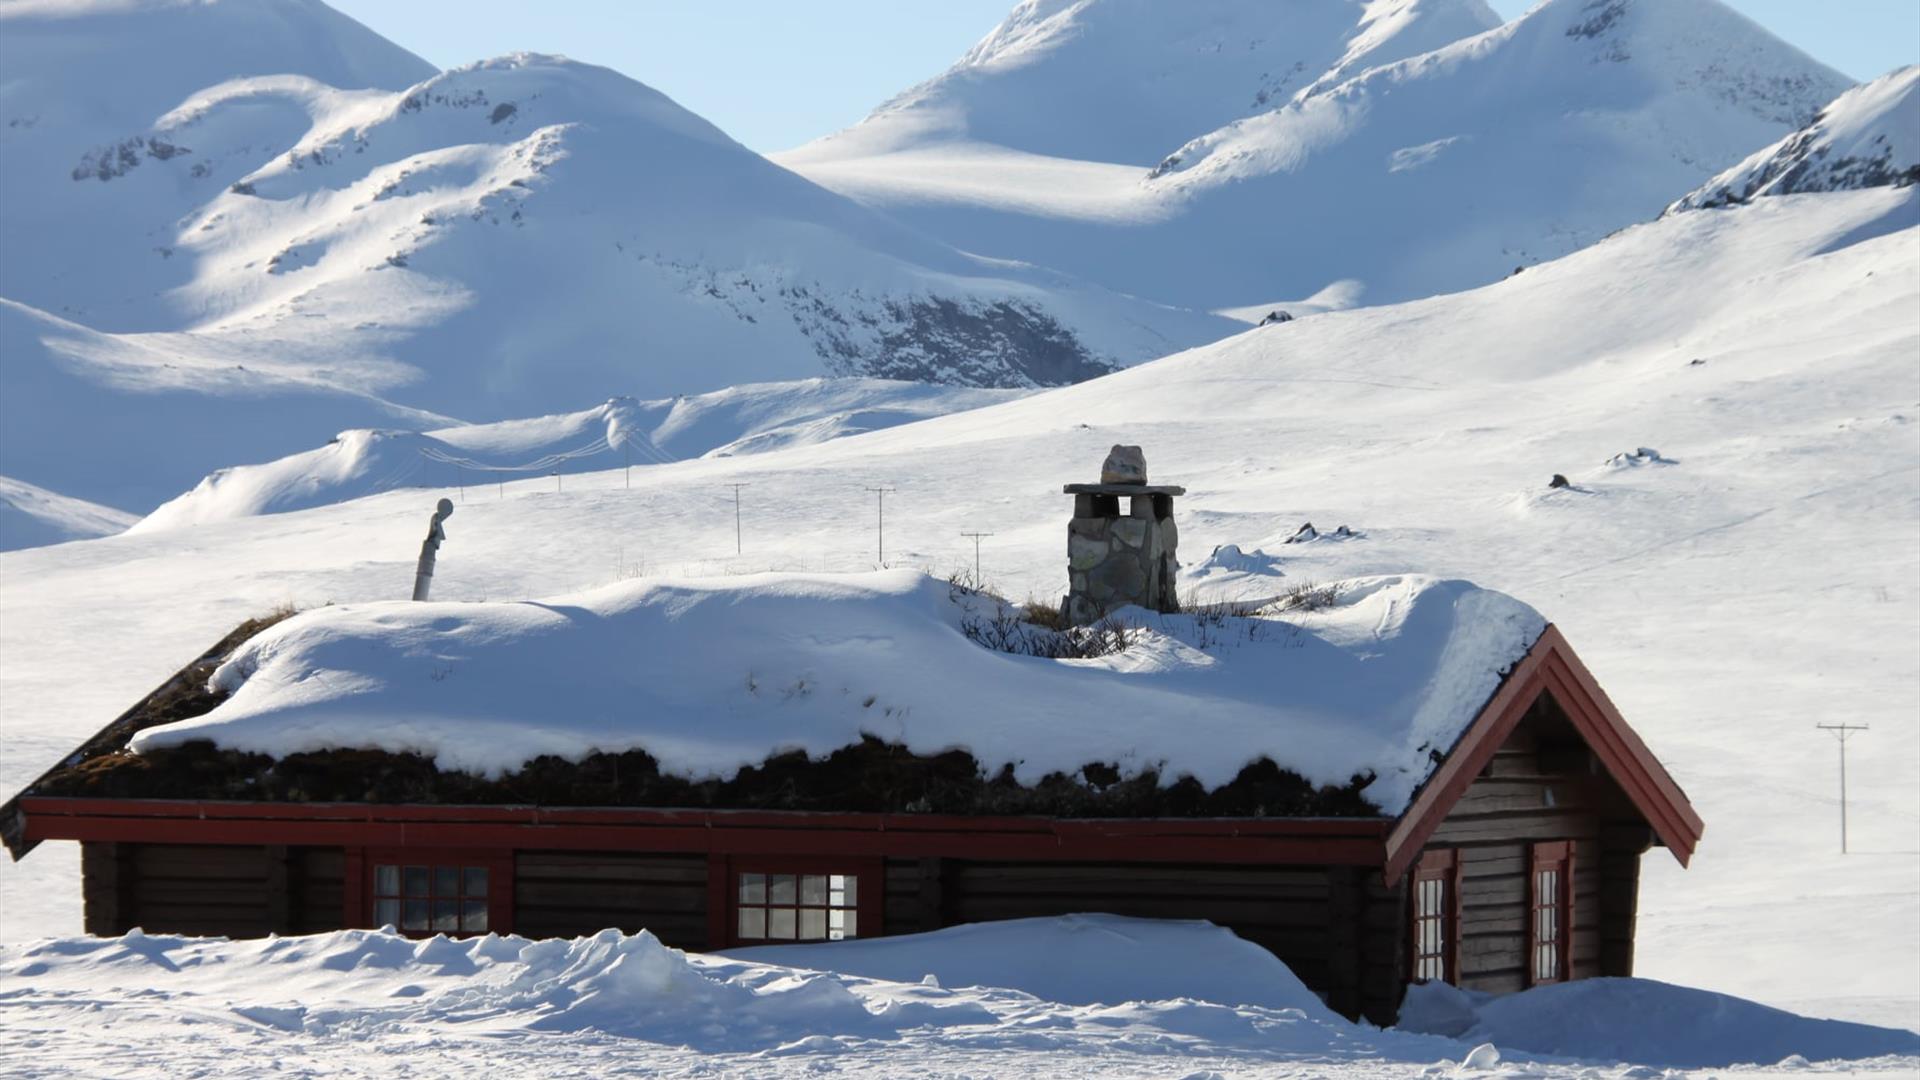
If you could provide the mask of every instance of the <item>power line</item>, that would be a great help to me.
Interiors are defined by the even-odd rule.
[[[1846,741],[1854,734],[1870,730],[1870,725],[1850,725],[1843,722],[1838,724],[1818,723],[1816,728],[1834,733],[1839,743],[1840,773],[1840,800],[1841,854],[1848,853],[1847,816],[1846,754]]]
[[[996,534],[990,532],[963,532],[959,534],[973,540],[975,548],[975,572],[974,587],[983,588],[984,584],[981,572],[980,552],[982,539]]]
[[[877,542],[878,562],[881,567],[885,567],[884,550],[884,496],[889,493],[895,493],[896,489],[889,487],[865,487],[865,491],[875,493],[877,497]]]

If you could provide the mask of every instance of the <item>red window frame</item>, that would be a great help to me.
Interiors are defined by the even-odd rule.
[[[792,939],[744,938],[739,934],[740,874],[842,875],[856,877],[855,903],[851,906],[856,922],[855,940],[882,936],[884,905],[884,861],[880,858],[773,855],[716,855],[709,858],[709,937],[715,948],[785,944],[821,943],[823,939]]]
[[[1567,981],[1572,978],[1574,870],[1573,843],[1569,841],[1551,841],[1532,844],[1528,880],[1528,947],[1526,959],[1527,985],[1532,986]]]
[[[1411,873],[1409,894],[1410,926],[1410,979],[1415,981],[1437,980],[1456,984],[1459,977],[1461,911],[1460,897],[1464,862],[1458,849],[1445,848],[1425,850]],[[1438,911],[1431,910],[1429,900],[1437,903]]]
[[[484,868],[487,872],[487,930],[458,931],[406,930],[395,924],[400,933],[411,938],[427,938],[443,933],[451,937],[469,937],[484,933],[507,934],[513,932],[514,859],[512,852],[495,849],[404,847],[364,847],[349,849],[344,884],[344,923],[349,927],[379,929],[376,868],[382,865],[415,866],[436,867]]]

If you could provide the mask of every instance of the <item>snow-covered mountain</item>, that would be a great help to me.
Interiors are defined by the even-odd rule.
[[[1824,108],[1808,125],[1717,176],[1670,206],[1668,212],[1744,203],[1762,196],[1920,184],[1920,65],[1909,65],[1849,91]]]
[[[350,427],[391,427],[395,413],[478,421],[559,411],[618,394],[654,397],[826,374],[1022,387],[1068,383],[1223,335],[1232,321],[1134,300],[1033,267],[967,256],[773,165],[652,89],[611,71],[554,57],[518,54],[442,74],[313,0],[195,3],[141,2],[0,7],[0,231],[0,292],[8,306],[7,410],[14,415],[136,417],[177,405],[210,421],[183,437],[218,452],[178,454],[142,433],[144,480],[77,467],[76,458],[129,452],[109,425],[101,447],[83,451],[9,431],[2,452],[16,475],[64,493],[142,509],[223,465],[286,454]],[[73,363],[75,339],[112,362]],[[65,389],[46,397],[48,353]],[[258,413],[273,413],[274,431],[248,436]]]
[[[1072,5],[1025,5],[949,73],[889,104],[853,128],[776,157],[809,177],[984,253],[1043,262],[1141,296],[1220,308],[1310,296],[1333,282],[1358,281],[1369,303],[1469,287],[1580,248],[1625,225],[1656,216],[1674,196],[1803,124],[1849,82],[1715,0],[1550,0],[1491,30],[1482,6],[1426,2],[1275,5],[1243,0],[1183,6],[1085,0]],[[1077,89],[1104,60],[1117,71],[1170,69],[1208,41],[1226,57],[1219,78],[1245,83],[1279,40],[1298,58],[1299,74],[1256,113],[1245,99],[1217,106],[1230,120],[1178,136],[1145,168],[1136,147],[1085,132],[1134,129],[1125,106],[1105,118],[1083,106]],[[1151,132],[1202,116],[1204,108],[1140,108]],[[1029,103],[1017,126],[992,110],[1002,86]],[[1199,100],[1225,102],[1218,84],[1197,80]],[[1152,43],[1166,55],[1144,64],[1137,54]]]

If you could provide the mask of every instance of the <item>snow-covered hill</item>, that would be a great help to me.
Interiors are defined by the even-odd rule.
[[[1114,0],[1024,6],[949,73],[889,104],[853,128],[776,157],[816,180],[984,253],[1043,262],[1129,292],[1177,303],[1229,307],[1311,295],[1334,281],[1358,280],[1373,304],[1471,286],[1580,248],[1625,225],[1649,218],[1700,181],[1804,123],[1849,82],[1715,0],[1548,0],[1510,23],[1487,30],[1479,4],[1413,3],[1147,5]],[[1193,48],[1218,48],[1221,80],[1247,82],[1278,43],[1299,57],[1298,78],[1259,112],[1184,132],[1146,169],[1132,147],[1085,133],[1134,128],[1126,109],[1090,119],[1077,90],[1102,63],[1132,76],[1147,42],[1164,49],[1145,69],[1176,71]],[[1196,79],[1193,94],[1167,89],[1181,122],[1203,115],[1186,102],[1223,100],[1218,84]],[[1016,91],[1027,104],[1016,127],[988,107]]]
[[[108,507],[69,497],[0,475],[0,550],[11,550],[115,534],[124,531],[136,521],[136,516]]]
[[[1764,196],[1920,184],[1920,65],[1910,65],[1848,91],[1821,111],[1810,124],[1719,175],[1669,207],[1669,212],[1723,206]]]
[[[973,563],[968,531],[984,531],[983,572],[1013,598],[1058,596],[1066,578],[1062,482],[1091,479],[1111,443],[1142,443],[1154,479],[1188,486],[1177,506],[1183,561],[1202,569],[1216,545],[1239,544],[1233,563],[1249,588],[1407,571],[1467,579],[1515,596],[1558,625],[1709,821],[1708,838],[1688,871],[1649,858],[1640,913],[1639,973],[1850,1019],[1920,1025],[1918,895],[1920,803],[1910,768],[1920,747],[1920,374],[1912,360],[1920,345],[1920,186],[1770,198],[1712,213],[1673,214],[1483,289],[1400,305],[1335,312],[1250,330],[1230,340],[1067,389],[812,446],[647,468],[567,477],[564,489],[470,490],[441,551],[434,595],[451,602],[555,595],[632,575],[872,568],[877,524],[871,486],[884,486],[887,559],[947,572]],[[0,788],[16,789],[243,618],[288,602],[303,606],[404,597],[435,492],[405,489],[331,506],[0,555]],[[52,847],[0,872],[0,929],[22,936],[77,926],[76,858]],[[1872,751],[1849,762],[1854,856],[1838,856],[1833,749],[1811,725],[1838,712],[1871,726]],[[1357,534],[1285,545],[1304,521]],[[741,482],[744,555],[734,556],[734,483]]]
[[[504,496],[507,483],[549,486],[549,475],[661,464],[684,458],[746,454],[809,444],[1008,400],[1026,391],[981,389],[908,382],[847,378],[746,385],[703,394],[651,401],[617,398],[589,410],[544,417],[421,431],[362,429],[343,431],[324,446],[268,462],[220,469],[138,521],[135,530],[164,529],[224,519],[322,506],[401,487],[495,485]]]
[[[172,460],[165,440],[143,442],[155,483],[128,483],[74,464],[86,451],[7,436],[6,467],[29,482],[97,499],[111,486],[172,493],[220,465],[280,455],[396,411],[480,421],[560,411],[619,394],[656,397],[831,373],[1011,388],[1067,383],[1221,336],[1232,321],[1130,299],[1038,268],[967,256],[773,165],[652,89],[607,69],[526,53],[440,73],[313,0],[201,3],[136,2],[0,6],[0,236],[0,296],[10,301],[8,337],[29,341],[7,380],[77,337],[116,357],[110,378],[96,364],[62,366],[72,392],[42,397],[43,385],[4,386],[11,411],[50,418],[151,412],[154,389],[209,400],[182,407],[210,419],[188,441],[217,445],[218,457]],[[257,436],[246,413],[274,412],[278,430]],[[144,509],[158,499],[106,499]]]

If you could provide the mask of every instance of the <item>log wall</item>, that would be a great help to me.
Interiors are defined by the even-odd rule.
[[[708,948],[708,863],[703,855],[662,855],[632,852],[575,853],[522,851],[515,858],[514,932],[529,937],[577,937],[614,927],[628,933],[649,929],[668,946],[698,951]]]
[[[1528,984],[1528,930],[1532,843],[1566,839],[1573,842],[1573,899],[1570,978],[1631,974],[1639,856],[1651,840],[1649,831],[1620,789],[1603,773],[1552,701],[1544,695],[1450,812],[1425,846],[1460,850],[1462,862],[1459,983],[1465,989],[1502,993],[1524,989]]]
[[[1211,921],[1274,953],[1337,1010],[1381,1021],[1392,1018],[1405,979],[1400,963],[1406,931],[1403,890],[1385,888],[1378,871],[1322,866],[1224,866],[1203,864],[986,862],[948,859],[889,859],[886,865],[886,934],[918,932],[961,923],[1085,913]]]

